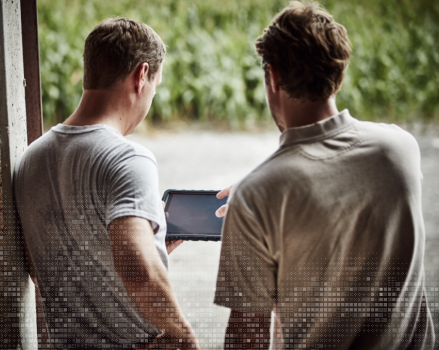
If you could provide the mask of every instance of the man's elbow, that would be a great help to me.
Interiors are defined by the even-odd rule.
[[[30,273],[29,275],[30,277],[35,286],[38,287],[38,283],[36,277],[31,275]]]

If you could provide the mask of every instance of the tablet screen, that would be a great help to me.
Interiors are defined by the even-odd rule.
[[[173,234],[220,235],[222,226],[223,218],[217,218],[215,214],[216,210],[226,203],[227,197],[220,200],[216,198],[216,193],[208,194],[187,194],[171,193],[167,201],[165,210],[167,218],[167,232]]]

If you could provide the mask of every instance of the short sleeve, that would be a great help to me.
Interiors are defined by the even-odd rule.
[[[160,218],[163,213],[159,191],[157,166],[153,160],[147,157],[140,155],[134,155],[119,162],[112,170],[106,184],[107,199],[106,216],[106,227],[114,220],[121,217],[130,216],[134,216],[144,218],[150,220],[155,234],[159,229]]]
[[[215,304],[227,307],[237,311],[248,312],[271,312],[273,308],[276,294],[276,284],[277,266],[265,243],[263,226],[255,217],[247,205],[235,201],[230,201],[222,232],[222,246],[215,298]]]

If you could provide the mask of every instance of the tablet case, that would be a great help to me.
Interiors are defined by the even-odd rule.
[[[166,240],[177,240],[179,239],[197,241],[221,241],[221,235],[205,235],[183,234],[170,234],[167,232],[166,236]],[[167,208],[167,202],[171,194],[175,193],[176,194],[185,194],[189,193],[196,194],[217,194],[221,190],[214,191],[216,190],[183,190],[169,189],[164,192],[162,199],[165,203],[165,211]]]

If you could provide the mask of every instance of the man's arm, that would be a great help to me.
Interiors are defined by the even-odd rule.
[[[165,338],[168,343],[175,344],[175,348],[191,348],[200,349],[194,334],[189,323],[183,315],[172,289],[165,266],[161,260],[154,241],[154,234],[150,223],[145,219],[138,217],[123,217],[113,220],[109,227],[109,236],[111,242],[116,271],[120,276],[127,292],[132,301],[140,312],[146,319],[157,327],[165,330]]]
[[[268,349],[270,344],[270,333],[271,313],[261,313],[243,312],[231,310],[229,321],[226,331],[225,340],[225,348],[240,350],[249,349]]]
[[[254,194],[238,187],[234,195],[229,201],[222,231],[222,244],[215,299],[216,304],[230,308],[231,313],[226,333],[224,348],[237,349],[268,349],[270,342],[270,334],[271,312],[275,305],[276,299],[276,284],[277,264],[266,244],[266,229],[260,216],[256,215],[258,198],[255,198]],[[219,198],[229,195],[231,187],[218,193],[217,197]],[[219,210],[216,216],[222,216],[226,213]]]

